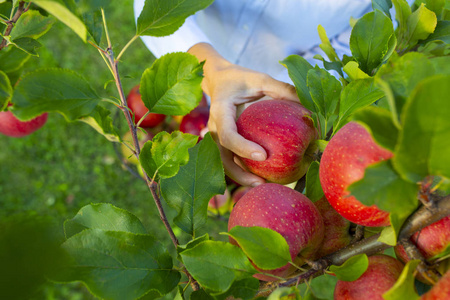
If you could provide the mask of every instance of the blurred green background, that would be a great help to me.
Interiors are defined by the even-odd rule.
[[[19,213],[33,211],[40,215],[54,217],[62,235],[64,220],[73,217],[82,206],[92,203],[107,202],[131,212],[141,220],[148,231],[155,235],[173,253],[174,248],[163,226],[150,193],[145,183],[134,176],[124,168],[112,144],[89,126],[80,122],[69,123],[59,114],[51,113],[45,126],[31,135],[23,138],[10,138],[0,134],[0,220]],[[26,63],[25,72],[41,68],[55,67],[71,69],[84,76],[98,93],[105,97],[118,97],[117,90],[113,83],[105,84],[113,78],[98,52],[93,46],[86,44],[61,22],[56,22],[47,34],[38,40],[44,45],[39,51],[39,57],[33,57]],[[114,50],[117,54],[135,34],[135,23],[133,11],[133,0],[111,0],[110,5],[104,10]],[[125,93],[138,83],[144,70],[152,65],[154,58],[139,38],[131,46],[122,58],[119,68]],[[37,295],[35,299],[95,299],[81,283],[61,284],[48,283]],[[122,114],[112,105],[105,103],[113,111],[114,121],[122,134],[128,130]],[[212,225],[215,232],[226,231],[226,222],[209,222],[204,231],[209,231]],[[181,243],[188,238],[175,229],[180,235]],[[170,220],[174,212],[166,207]]]

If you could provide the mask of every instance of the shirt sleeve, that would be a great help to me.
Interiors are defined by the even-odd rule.
[[[210,41],[205,34],[196,23],[196,16],[194,15],[187,18],[184,24],[172,35],[163,37],[141,36],[142,40],[147,47],[157,58],[165,54],[173,52],[186,52],[189,48],[198,43],[203,42],[210,43]],[[137,20],[141,12],[144,5],[144,0],[135,0],[134,5],[135,19]]]

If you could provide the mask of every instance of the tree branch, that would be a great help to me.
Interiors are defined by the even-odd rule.
[[[9,22],[8,20],[8,25],[3,35],[4,36],[9,36],[15,24],[25,10],[24,8],[25,2],[26,1],[20,1],[18,8],[12,19]],[[0,50],[1,50],[7,46],[7,40],[4,38],[2,38],[2,41],[0,45]]]

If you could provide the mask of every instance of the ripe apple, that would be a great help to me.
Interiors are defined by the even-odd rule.
[[[311,112],[305,108],[299,103],[291,101],[275,100],[267,100],[254,103],[245,109],[236,122],[237,126],[237,130],[243,137],[260,145],[267,151],[267,159],[264,161],[255,161],[250,159],[239,157],[243,164],[249,171],[271,182],[282,184],[287,184],[298,180],[305,174],[313,158],[312,154],[315,152],[316,147],[314,143],[317,133],[310,116]]]
[[[247,227],[257,226],[271,229],[282,235],[287,241],[292,260],[299,264],[303,263],[303,259],[311,258],[322,242],[324,231],[322,218],[319,212],[312,202],[304,195],[288,187],[279,184],[271,183],[266,183],[253,188],[244,195],[236,204],[231,212],[228,224],[228,231],[237,225]],[[262,272],[282,277],[286,277],[295,270],[288,264],[280,268]],[[276,280],[273,277],[261,274],[256,274],[255,277],[261,280],[269,281]],[[231,243],[237,245],[237,243],[234,239],[230,238]]]
[[[323,197],[314,203],[317,208],[322,216],[324,224],[324,238],[320,248],[316,253],[316,258],[320,258],[324,256],[332,253],[348,245],[351,241],[352,237],[350,233],[350,227],[351,223],[340,215],[329,203],[325,197]]]
[[[139,91],[139,85],[135,85],[137,86],[133,87],[127,97],[128,106],[134,115],[136,125],[142,117],[149,111],[146,107],[142,100],[141,95]],[[165,120],[166,116],[162,114],[151,113],[146,116],[144,120],[141,122],[140,126],[146,128],[150,127],[154,127],[160,124]]]
[[[319,172],[320,180],[325,196],[332,206],[345,218],[354,223],[365,226],[380,227],[389,225],[389,213],[381,210],[374,205],[370,206],[364,205],[346,190],[349,185],[363,178],[365,170],[368,166],[377,162],[390,159],[393,155],[393,153],[379,146],[367,130],[361,125],[355,122],[350,122],[341,128],[332,138],[324,150],[321,160]]]
[[[198,106],[188,114],[184,116],[180,124],[179,130],[184,133],[187,133],[199,136],[199,142],[202,138],[201,133],[207,126],[208,121],[209,117],[209,107]]]
[[[248,186],[239,186],[232,194],[232,203],[233,205],[239,201],[246,193],[252,189],[252,187]]]
[[[224,193],[224,194],[220,195],[216,195],[209,200],[208,205],[208,210],[216,214],[221,213],[219,214],[223,214],[229,211],[230,204],[230,200],[231,196],[229,191],[227,188]]]
[[[338,280],[335,287],[334,294],[334,300],[359,300],[361,299],[383,300],[382,295],[390,289],[395,284],[403,269],[403,264],[396,259],[390,256],[382,254],[369,256],[369,266],[363,275],[355,281],[344,281]]]
[[[15,117],[11,111],[4,111],[0,113],[0,133],[12,137],[23,137],[28,135],[43,127],[46,122],[48,118],[48,113],[44,113],[28,121],[21,121]]]
[[[450,299],[450,271],[447,271],[435,285],[426,293],[421,296],[420,300],[446,300]]]
[[[450,216],[447,216],[415,233],[410,239],[427,261],[433,257],[443,252],[450,244]],[[401,244],[394,247],[397,258],[398,258],[406,264],[409,260],[404,248]],[[427,284],[431,284],[430,282],[418,274],[416,278]]]

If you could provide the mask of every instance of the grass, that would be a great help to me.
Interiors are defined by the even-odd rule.
[[[160,220],[157,210],[146,185],[124,169],[111,143],[87,125],[79,122],[69,123],[59,114],[51,113],[45,126],[30,136],[18,139],[0,135],[0,220],[4,217],[27,211],[34,211],[41,215],[51,216],[55,218],[62,232],[63,221],[74,216],[80,208],[87,204],[104,202],[109,203],[132,212],[143,222],[144,226],[174,253],[171,242]],[[112,79],[111,73],[96,49],[92,46],[84,43],[71,30],[58,21],[39,41],[44,45],[39,51],[40,57],[29,59],[23,73],[42,68],[54,67],[71,69],[85,77],[97,93],[104,97],[118,97],[116,88],[113,83],[104,85]],[[112,0],[106,11],[106,16],[114,50],[117,54],[134,35],[135,29],[132,0]],[[119,68],[123,82],[125,93],[138,83],[143,72],[155,59],[139,38],[131,46],[122,58]],[[38,299],[94,299],[79,282],[66,285],[50,284],[45,287]],[[114,121],[123,134],[127,129],[121,113],[115,113]],[[220,222],[221,231],[226,231],[226,222]],[[168,215],[171,221],[174,212],[167,208]],[[186,236],[181,236],[181,241],[186,240]]]

